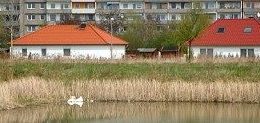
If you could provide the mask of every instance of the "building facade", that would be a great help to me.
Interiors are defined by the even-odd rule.
[[[196,7],[195,5],[199,4],[204,11],[209,14],[210,18],[214,20],[221,18],[229,19],[244,18],[252,16],[256,16],[257,13],[260,12],[260,1],[256,0],[198,0],[195,4],[194,0],[1,0],[0,5],[0,11],[1,15],[5,15],[8,10],[9,12],[11,8],[17,9],[17,17],[20,19],[16,19],[16,25],[19,35],[23,35],[36,30],[40,27],[47,24],[52,24],[61,22],[70,18],[77,20],[84,21],[94,21],[98,22],[102,19],[102,15],[110,12],[116,10],[120,12],[123,16],[132,15],[136,15],[141,16],[146,19],[150,18],[158,20],[163,23],[167,23],[169,21],[180,20],[185,16],[182,16],[191,9]],[[11,7],[10,1],[16,2],[15,7]],[[11,19],[6,18],[6,22]],[[130,17],[127,19],[131,19]]]

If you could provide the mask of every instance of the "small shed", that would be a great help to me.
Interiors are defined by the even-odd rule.
[[[158,49],[156,48],[137,48],[137,50],[139,54],[140,55],[146,58],[155,58],[158,54]]]
[[[167,58],[176,57],[178,55],[178,51],[179,51],[177,46],[173,46],[171,47],[162,47],[162,49],[160,50],[162,58]]]

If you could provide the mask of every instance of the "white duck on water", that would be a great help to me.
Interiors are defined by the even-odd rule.
[[[81,95],[79,98],[74,97],[76,96],[71,96],[71,98],[66,102],[70,105],[75,105],[75,104],[80,106],[81,108],[83,104],[83,99]]]

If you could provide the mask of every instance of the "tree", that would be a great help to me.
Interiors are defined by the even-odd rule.
[[[157,36],[159,33],[157,30],[157,25],[155,21],[151,20],[144,20],[142,17],[138,16],[132,16],[133,20],[130,21],[127,25],[127,30],[120,36],[124,39],[129,43],[129,45],[128,49],[132,50],[135,49],[142,47],[155,47],[151,45],[151,41],[155,41],[154,40]]]
[[[195,2],[194,7],[196,9],[191,9],[188,13],[183,16],[182,20],[178,21],[171,21],[167,23],[169,24],[163,25],[162,25],[150,15],[147,16],[146,20],[145,20],[141,18],[134,18],[134,20],[128,23],[126,32],[122,34],[122,38],[129,42],[129,49],[135,49],[141,47],[150,47],[159,48],[159,49],[163,47],[178,47],[184,46],[185,42],[196,37],[202,30],[210,24],[209,16],[203,12],[201,8],[199,3]],[[186,52],[188,48],[184,47],[182,47],[183,51]],[[160,25],[162,29],[157,30]]]
[[[210,24],[210,20],[208,15],[205,13],[203,11],[200,7],[199,3],[196,3],[195,1],[194,7],[195,5],[195,9],[191,9],[189,13],[187,13],[181,21],[177,24],[176,31],[176,37],[178,41],[179,46],[180,45],[184,43],[189,40],[193,39],[194,38],[206,27]]]
[[[112,10],[106,13],[104,12],[99,13],[100,18],[101,18],[100,22],[98,22],[97,26],[98,26],[103,29],[107,31],[108,32],[114,31],[112,33],[118,34],[122,32],[124,29],[125,22],[126,18],[123,14],[121,14],[120,10],[116,9],[117,10]],[[111,29],[112,27],[112,30]]]
[[[13,41],[14,37],[18,37],[19,35],[19,29],[18,24],[17,22],[19,21],[20,5],[20,1],[18,0],[1,0],[2,3],[4,3],[4,9],[0,15],[1,15],[1,23],[3,28],[2,28],[4,32],[1,33],[1,36],[5,37],[7,35],[10,37],[8,38],[4,38],[4,40],[9,39],[10,39],[11,51],[10,51],[12,55],[12,53]],[[3,43],[3,47],[4,46],[8,47],[7,46],[5,43]],[[3,41],[1,42],[6,42],[7,41]],[[6,34],[4,33],[5,31],[6,33]]]
[[[9,46],[9,44],[8,44],[10,40],[10,37],[7,32],[5,28],[4,29],[4,24],[2,19],[0,19],[0,48],[8,48]]]

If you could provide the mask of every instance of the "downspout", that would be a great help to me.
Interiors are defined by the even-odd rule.
[[[242,10],[241,14],[242,20],[244,17],[244,0],[242,0],[241,3]]]

